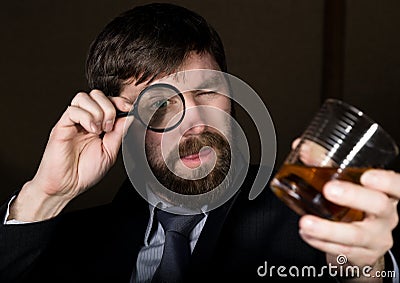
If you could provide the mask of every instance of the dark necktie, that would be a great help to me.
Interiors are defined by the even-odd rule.
[[[190,246],[188,237],[191,231],[204,216],[203,214],[191,215],[179,215],[173,214],[157,209],[156,214],[158,220],[161,224],[165,232],[165,240],[162,258],[160,263],[151,282],[183,282],[184,273],[187,269],[190,257]]]

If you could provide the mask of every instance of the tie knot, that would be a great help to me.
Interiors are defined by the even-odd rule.
[[[204,216],[203,214],[189,215],[178,215],[174,214],[158,209],[156,211],[157,219],[161,224],[165,232],[165,233],[173,231],[188,237],[189,233]]]

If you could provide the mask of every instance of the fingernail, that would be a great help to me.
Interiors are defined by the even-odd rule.
[[[325,193],[326,193],[333,197],[338,197],[342,195],[344,190],[343,189],[340,185],[340,182],[334,181],[330,181],[326,186]]]
[[[108,132],[112,130],[113,126],[113,122],[112,120],[107,120],[109,121],[106,121],[104,129],[106,133],[107,132]]]
[[[100,132],[102,129],[102,124],[103,123],[99,122],[97,124],[96,122],[96,127]]]
[[[304,222],[304,227],[308,228],[306,227],[312,227],[314,225],[314,221],[313,221],[310,219],[305,219]]]
[[[379,177],[376,171],[370,170],[368,170],[361,176],[360,181],[363,184],[369,184],[374,185],[379,183]]]
[[[304,229],[305,230],[309,231],[309,229],[313,227],[314,227],[315,223],[315,221],[314,221],[308,216],[304,216],[301,220],[300,224],[301,224],[299,228],[301,229],[299,230],[303,232],[301,233],[305,233]]]
[[[98,129],[95,123],[91,122],[90,125],[92,132],[96,133],[98,130]]]
[[[132,105],[133,104],[125,100],[124,101],[124,105],[123,103],[124,111],[129,111],[131,109]]]

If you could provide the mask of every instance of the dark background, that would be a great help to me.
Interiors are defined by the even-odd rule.
[[[276,129],[278,146],[277,165],[281,164],[290,147],[291,141],[300,134],[324,99],[328,97],[337,97],[357,106],[382,125],[400,143],[399,114],[400,98],[400,38],[398,33],[400,25],[400,0],[306,0],[258,0],[181,1],[169,1],[182,5],[197,12],[207,19],[219,32],[225,45],[230,73],[244,80],[258,92],[268,107]],[[84,63],[88,46],[105,24],[118,14],[131,7],[151,1],[122,1],[88,0],[84,1],[19,0],[3,2],[0,12],[0,78],[1,100],[0,116],[2,128],[0,153],[1,181],[0,202],[5,201],[8,196],[34,175],[44,149],[49,132],[76,93],[87,88],[84,73]],[[122,160],[120,157],[116,165],[99,185],[72,202],[68,210],[109,202],[125,176]]]

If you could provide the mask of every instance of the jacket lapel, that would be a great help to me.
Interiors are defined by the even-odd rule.
[[[246,177],[239,190],[231,199],[221,206],[210,212],[209,216],[199,238],[192,255],[189,273],[194,278],[200,278],[204,277],[204,270],[208,270],[207,266],[210,264],[210,260],[214,257],[220,237],[223,228],[231,210],[239,200],[239,198],[247,197],[247,193],[248,193],[254,180],[255,176],[258,171],[258,167],[254,166],[254,168],[250,167],[248,171],[245,171]]]
[[[236,199],[240,193],[240,190],[234,197],[223,205],[216,209],[210,212],[209,216],[197,242],[191,258],[191,264],[189,272],[190,274],[203,273],[205,269],[201,269],[210,261],[210,258],[212,258],[218,242],[219,236],[221,232],[228,214]]]
[[[113,273],[126,282],[128,282],[135,268],[137,256],[143,244],[144,237],[150,215],[148,204],[136,191],[132,186],[128,178],[114,199],[112,204],[113,208],[113,219],[115,219],[115,223],[114,230],[112,232],[112,247],[110,251],[111,255],[111,260],[115,261],[114,265],[115,269]]]

